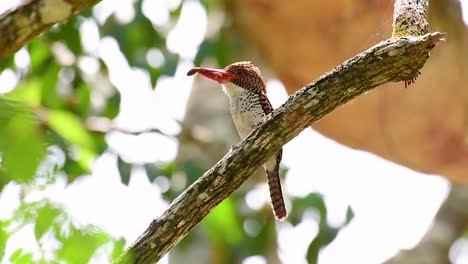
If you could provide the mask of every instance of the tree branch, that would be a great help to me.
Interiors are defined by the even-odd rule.
[[[27,1],[13,10],[0,15],[0,59],[6,57],[22,47],[29,41],[56,23],[62,22],[79,12],[84,10],[98,3],[101,0],[34,0]]]
[[[338,66],[333,70],[289,97],[286,103],[276,110],[252,131],[247,138],[233,148],[214,166],[176,198],[162,216],[154,220],[147,229],[127,250],[116,263],[153,263],[157,261],[185,236],[217,205],[227,197],[236,189],[262,164],[285,144],[314,122],[333,110],[359,95],[381,84],[392,81],[396,82],[411,79],[415,76],[425,63],[429,52],[438,41],[442,40],[445,34],[439,33],[433,33],[418,37],[404,37],[384,41]]]

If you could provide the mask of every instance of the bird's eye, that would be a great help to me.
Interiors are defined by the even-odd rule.
[[[242,70],[238,69],[234,72],[236,72],[236,75],[242,75]]]

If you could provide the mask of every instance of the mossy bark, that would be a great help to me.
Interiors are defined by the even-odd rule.
[[[45,31],[51,26],[57,23],[62,22],[79,12],[96,4],[101,0],[38,0],[36,1],[27,1],[15,9],[0,15],[0,59],[12,54],[22,47],[33,38]]]

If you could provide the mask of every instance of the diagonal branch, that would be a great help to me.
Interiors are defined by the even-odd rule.
[[[445,34],[439,33],[433,33],[418,37],[405,37],[387,40],[380,43],[338,66],[333,70],[289,97],[286,103],[275,111],[252,131],[249,136],[233,148],[214,166],[176,198],[162,216],[154,220],[147,229],[127,250],[116,263],[154,263],[162,257],[195,227],[212,209],[226,198],[235,190],[262,164],[285,144],[314,122],[355,97],[380,85],[387,82],[395,82],[413,79],[425,63],[428,57],[428,53],[438,41],[442,40]]]
[[[101,0],[29,0],[24,3],[13,10],[0,15],[0,59],[6,57],[22,47],[30,40],[46,30],[51,26],[57,23],[65,21],[77,13],[82,11],[98,3]]]

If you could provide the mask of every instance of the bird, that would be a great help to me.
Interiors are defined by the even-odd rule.
[[[230,109],[233,122],[242,141],[247,136],[257,124],[264,120],[273,110],[272,106],[266,95],[266,85],[263,79],[259,68],[249,61],[241,61],[229,65],[222,69],[216,69],[204,67],[195,67],[188,71],[187,76],[198,74],[220,83],[230,102]],[[280,164],[282,157],[282,148],[277,153],[270,158],[263,166],[266,173],[269,189],[272,208],[275,218],[281,221],[285,220],[287,216],[287,212],[283,196],[279,171]]]

